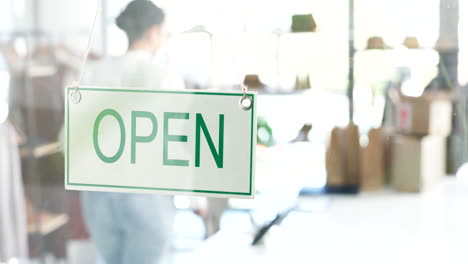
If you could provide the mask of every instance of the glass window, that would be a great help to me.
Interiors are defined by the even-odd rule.
[[[38,264],[212,263],[322,262],[401,263],[403,258],[413,263],[468,263],[465,251],[468,232],[466,206],[468,190],[467,84],[468,56],[468,2],[459,0],[405,0],[252,1],[112,0],[52,1],[1,0],[0,5],[0,263]],[[227,102],[201,99],[206,94],[229,97],[238,112],[244,86],[255,95],[255,109],[250,109],[249,124],[239,127],[229,110],[219,114]],[[224,198],[230,188],[246,175],[244,168],[232,166],[238,160],[252,166],[255,177],[248,185],[254,199]],[[66,120],[75,102],[72,84],[80,79],[81,104],[89,107],[74,114],[72,130]],[[80,171],[87,183],[77,183],[84,191],[65,190],[70,170]],[[97,3],[101,5],[84,65],[83,60]],[[233,150],[245,141],[244,135],[251,135],[250,151]],[[181,189],[170,184],[193,187],[193,195],[179,195]],[[226,189],[200,188],[208,179]],[[119,95],[103,97],[85,95],[105,90]],[[165,174],[154,168],[159,164],[171,166]],[[70,154],[70,133],[80,140],[73,143],[74,152]],[[224,178],[222,169],[229,170],[230,178]],[[70,164],[69,155],[81,157]],[[139,191],[126,193],[128,186]],[[140,153],[151,153],[142,160]],[[176,96],[190,94],[189,99]]]

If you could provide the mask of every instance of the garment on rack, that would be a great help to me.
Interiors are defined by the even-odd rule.
[[[6,123],[0,124],[0,262],[5,262],[12,258],[27,258],[28,251],[27,240],[27,231],[25,205],[24,195],[20,165],[20,159],[16,142],[16,136],[12,126]]]
[[[63,75],[63,70],[59,69],[56,74],[50,76],[40,77],[12,76],[10,83],[10,97],[9,95],[10,118],[15,127],[24,133],[29,143],[36,144],[42,144],[51,142],[56,140],[59,131],[63,123],[64,116],[63,99],[63,85],[62,81]]]
[[[22,56],[7,44],[0,45],[0,50],[6,59],[10,74],[9,101],[9,118],[16,128],[25,134],[28,142],[34,145],[48,143],[56,140],[59,130],[63,124],[64,112],[64,87],[69,83],[72,76],[75,76],[77,69],[73,67],[78,61],[78,56],[74,55],[72,50],[63,45],[56,46],[44,45],[36,47],[30,56]]]

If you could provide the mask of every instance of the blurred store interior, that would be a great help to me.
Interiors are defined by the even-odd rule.
[[[153,0],[166,14],[167,39],[153,60],[165,62],[182,76],[187,89],[239,91],[242,82],[252,91],[258,92],[256,166],[256,199],[232,199],[194,198],[176,195],[174,201],[176,212],[172,250],[172,263],[266,263],[270,261],[301,263],[359,263],[467,263],[468,221],[468,145],[467,109],[468,81],[468,0],[381,0],[275,1]],[[104,263],[83,219],[79,192],[64,190],[64,157],[60,136],[64,121],[64,89],[77,79],[98,0],[1,0],[0,6],[0,263]],[[91,65],[104,58],[123,55],[128,49],[126,35],[115,25],[115,19],[130,0],[99,0],[101,6],[87,63]],[[258,245],[251,245],[254,238],[264,227],[268,229]]]

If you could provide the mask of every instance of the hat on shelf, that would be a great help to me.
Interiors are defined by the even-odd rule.
[[[312,14],[297,14],[292,16],[292,22],[291,31],[294,32],[315,32],[317,26]]]
[[[435,49],[439,51],[451,51],[458,50],[458,42],[453,39],[446,36],[439,36],[435,46]]]
[[[250,75],[245,75],[244,81],[244,85],[246,85],[249,89],[256,90],[260,90],[264,88],[265,86],[260,80],[259,76],[255,74],[248,74]]]
[[[409,49],[417,49],[421,48],[419,44],[418,39],[415,37],[406,37],[404,40],[403,45]]]
[[[367,45],[366,49],[385,49],[386,46],[382,37],[378,36],[374,36],[367,39]]]
[[[209,35],[213,35],[212,34],[206,27],[207,26],[201,25],[197,25],[183,32],[184,33],[205,33]]]
[[[298,74],[297,76],[296,74],[295,89],[296,90],[303,90],[311,88],[310,79],[309,74]]]

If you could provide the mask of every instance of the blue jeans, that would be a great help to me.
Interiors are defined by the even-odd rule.
[[[165,263],[170,257],[172,230],[175,212],[172,196],[141,194],[112,193],[96,192],[82,192],[81,196],[83,213],[87,227],[98,250],[107,264],[148,264]]]

